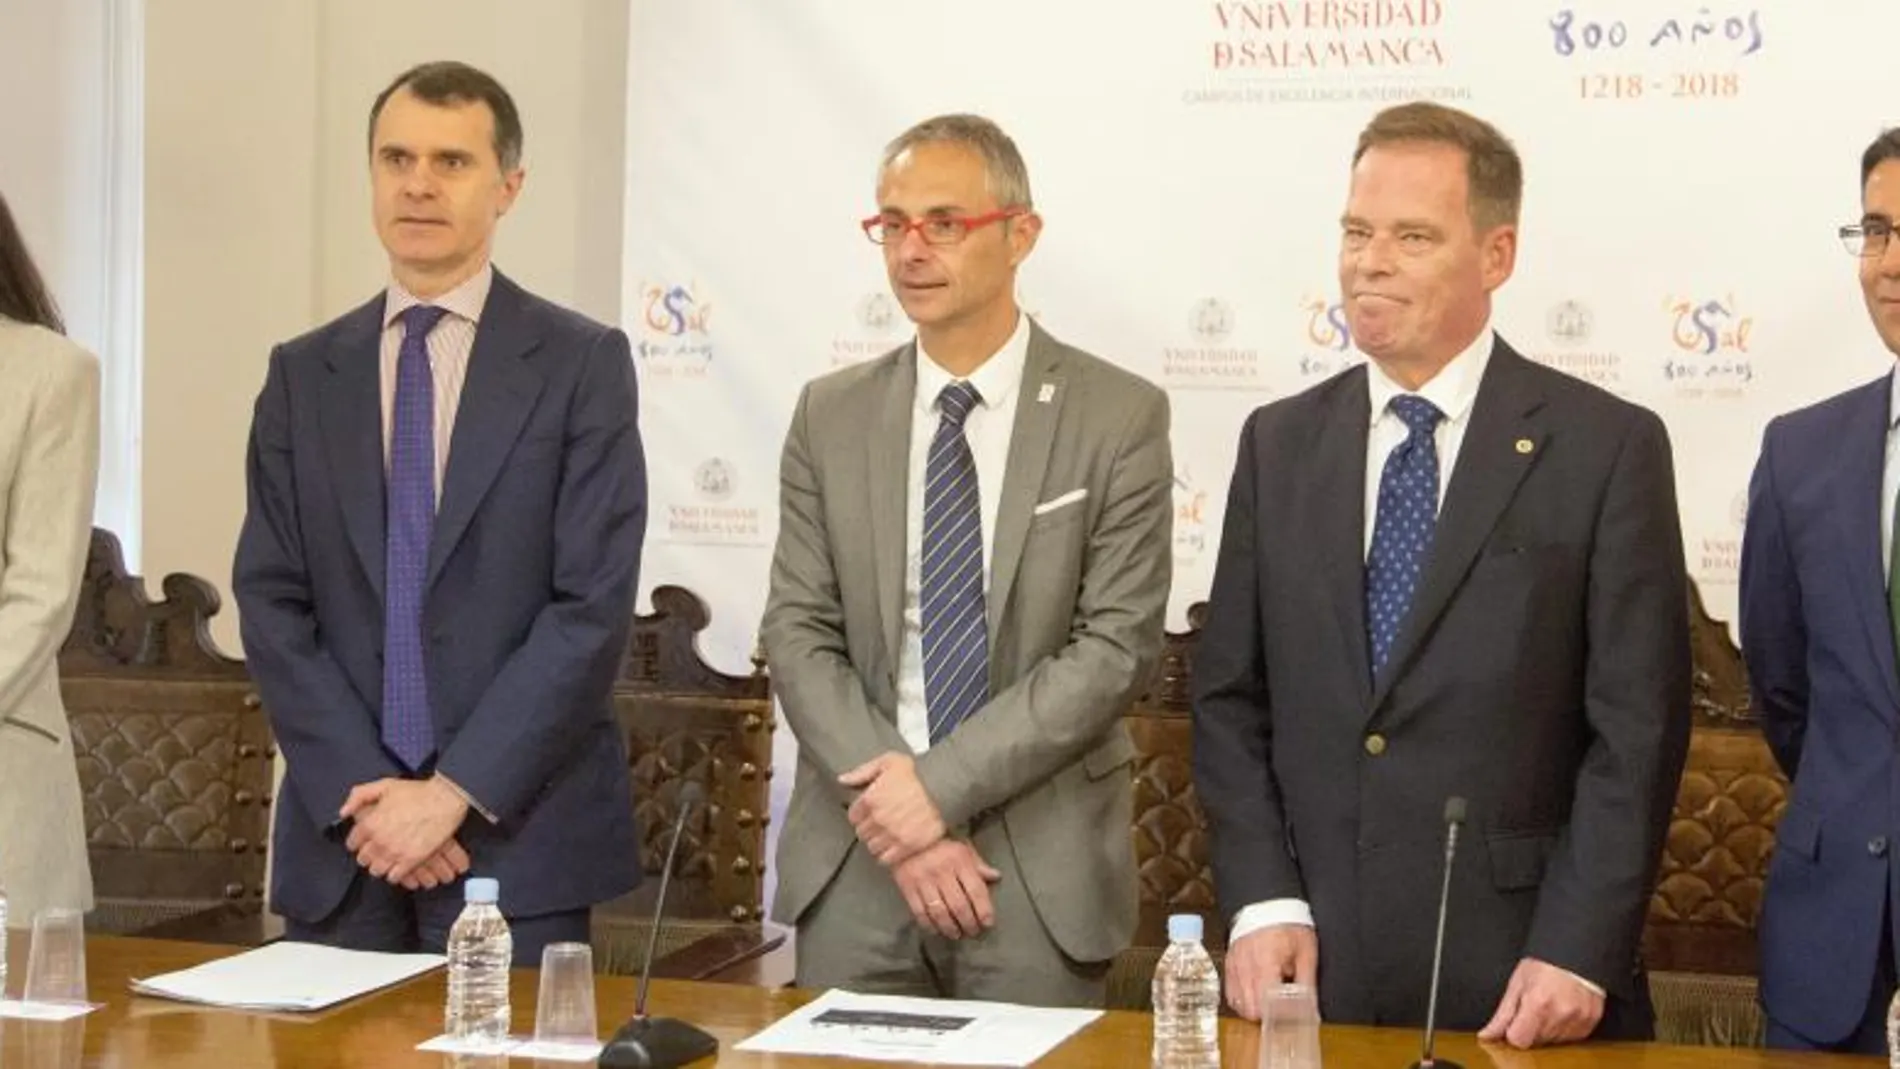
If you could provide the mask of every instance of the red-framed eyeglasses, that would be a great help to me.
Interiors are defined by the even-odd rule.
[[[913,220],[896,213],[881,213],[862,220],[861,226],[868,239],[874,244],[883,245],[900,243],[909,231],[916,230],[927,244],[938,246],[954,245],[965,239],[971,231],[1004,220],[1027,214],[1028,209],[1016,206],[973,216],[956,216],[944,214],[932,214]]]

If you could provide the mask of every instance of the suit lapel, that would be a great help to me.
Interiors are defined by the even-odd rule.
[[[910,441],[916,386],[916,349],[914,343],[899,351],[871,399],[872,429],[863,441],[868,452],[870,532],[875,574],[888,672],[893,686],[901,647],[908,508]]]
[[[1886,586],[1881,553],[1884,540],[1880,525],[1882,482],[1891,383],[1885,376],[1864,389],[1850,411],[1842,439],[1842,466],[1835,481],[1836,500],[1831,511],[1839,524],[1839,535],[1845,548],[1847,580],[1870,647],[1872,659],[1891,707],[1900,706],[1900,674],[1896,670],[1896,653],[1886,596]]]
[[[1371,689],[1365,615],[1364,529],[1366,524],[1364,494],[1370,415],[1366,370],[1362,364],[1333,400],[1316,439],[1316,482],[1310,491],[1321,529],[1315,533],[1324,555],[1323,581],[1336,614],[1348,668],[1361,708],[1365,708]]]
[[[545,380],[530,358],[542,341],[527,318],[522,291],[497,271],[473,343],[455,422],[440,503],[432,534],[426,589],[432,586],[468,527],[477,508],[501,470],[539,396]]]
[[[1067,391],[1062,373],[1060,349],[1032,320],[1023,376],[1018,388],[1012,433],[994,531],[992,567],[986,604],[990,649],[996,650],[999,624],[1019,569],[1033,513],[1045,480],[1055,432]]]
[[[1449,603],[1497,521],[1545,447],[1545,431],[1534,415],[1544,405],[1541,393],[1523,375],[1523,359],[1500,340],[1495,345],[1472,409],[1471,423],[1462,440],[1441,510],[1426,570],[1383,670],[1375,681],[1368,715],[1377,712],[1398,676]]]
[[[383,596],[385,569],[385,487],[380,360],[381,322],[384,299],[379,296],[356,310],[342,324],[325,359],[331,373],[321,394],[319,418],[332,480],[349,540],[379,601]]]

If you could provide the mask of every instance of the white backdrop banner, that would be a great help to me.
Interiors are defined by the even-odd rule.
[[[687,585],[713,608],[706,656],[729,671],[748,671],[775,537],[777,452],[800,386],[813,376],[884,352],[911,335],[858,220],[872,213],[880,148],[917,119],[964,110],[996,119],[1024,152],[1045,233],[1019,280],[1021,304],[1054,334],[1166,386],[1173,404],[1176,495],[1173,629],[1208,591],[1238,430],[1252,408],[1307,388],[1358,360],[1340,308],[1335,263],[1352,145],[1378,109],[1413,98],[1445,101],[1497,123],[1525,157],[1526,192],[1517,275],[1499,292],[1494,326],[1523,353],[1659,411],[1673,440],[1689,569],[1715,616],[1732,619],[1747,478],[1768,417],[1884,373],[1891,361],[1871,329],[1835,228],[1859,218],[1858,154],[1883,127],[1900,121],[1899,5],[1890,0],[1659,3],[1654,0],[1338,0],[1092,4],[1051,0],[964,0],[952,6],[857,0],[772,4],[726,0],[644,0],[633,8],[630,55],[624,323],[635,340],[652,477],[652,514],[643,583]]]

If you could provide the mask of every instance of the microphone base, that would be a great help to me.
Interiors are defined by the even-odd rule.
[[[597,1062],[598,1069],[674,1069],[716,1054],[719,1044],[714,1036],[679,1019],[636,1017],[622,1026],[605,1046]]]
[[[1465,1069],[1459,1063],[1443,1058],[1434,1058],[1430,1060],[1420,1060],[1410,1064],[1409,1069]]]

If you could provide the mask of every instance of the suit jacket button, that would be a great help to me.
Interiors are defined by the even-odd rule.
[[[1867,842],[1867,849],[1869,854],[1875,857],[1884,857],[1888,848],[1888,839],[1883,836],[1875,836]]]
[[[1374,733],[1367,736],[1364,741],[1364,748],[1366,753],[1375,757],[1383,754],[1387,747],[1387,741],[1382,735]]]

